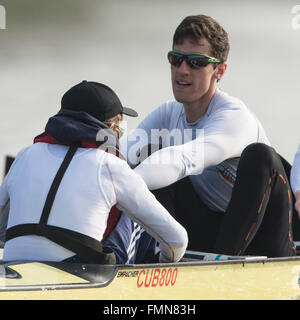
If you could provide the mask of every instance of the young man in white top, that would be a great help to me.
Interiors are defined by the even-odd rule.
[[[159,242],[160,252],[158,261],[163,262],[172,262],[180,260],[184,253],[187,245],[187,234],[185,230],[154,197],[144,182],[119,155],[118,137],[120,133],[120,125],[123,115],[137,116],[136,112],[129,108],[123,107],[119,99],[112,89],[102,83],[83,81],[66,92],[61,100],[61,110],[48,120],[44,133],[34,138],[34,144],[20,151],[0,187],[0,208],[3,212],[9,203],[9,211],[3,260],[63,261],[87,263],[118,264],[149,262],[156,262],[154,239]]]
[[[271,146],[262,125],[242,101],[225,93],[218,88],[217,84],[225,74],[229,49],[228,35],[219,23],[212,18],[204,15],[187,16],[176,29],[173,39],[173,48],[168,54],[168,59],[171,66],[171,79],[175,101],[166,102],[149,114],[128,136],[121,139],[121,149],[128,162],[143,179],[159,200],[187,229],[189,237],[188,249],[237,255],[251,254],[273,256],[286,256],[295,254],[295,247],[292,240],[290,191],[285,172],[279,157]],[[159,145],[160,150],[154,152],[153,145]],[[145,148],[146,156],[151,155],[143,160]]]

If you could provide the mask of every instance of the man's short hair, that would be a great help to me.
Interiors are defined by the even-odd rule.
[[[229,43],[228,34],[218,22],[212,18],[208,16],[204,15],[194,15],[190,16],[187,16],[179,25],[175,31],[173,38],[173,45],[182,43],[185,38],[191,38],[197,41],[201,38],[206,38],[210,44],[211,48],[211,56],[215,57],[223,62],[227,61],[227,59],[230,47]]]

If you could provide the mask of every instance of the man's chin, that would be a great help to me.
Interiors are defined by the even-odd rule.
[[[173,90],[173,95],[175,100],[178,102],[182,103],[186,102],[186,99],[183,97],[175,93],[174,92]]]

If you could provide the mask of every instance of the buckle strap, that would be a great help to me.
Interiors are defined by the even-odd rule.
[[[17,225],[10,228],[6,231],[6,241],[7,241],[20,236],[31,235],[36,235],[44,237],[65,248],[69,250],[74,252],[83,258],[101,264],[116,264],[116,258],[113,252],[103,252],[102,243],[99,241],[93,238],[81,233],[67,229],[50,225],[40,224],[20,224],[22,225]]]

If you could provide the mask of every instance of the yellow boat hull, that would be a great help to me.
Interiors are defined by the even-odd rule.
[[[300,299],[300,288],[299,284],[300,268],[300,256],[291,258],[257,259],[248,261],[240,260],[228,261],[201,261],[183,262],[172,264],[158,264],[115,266],[104,266],[73,264],[33,262],[3,263],[0,267],[0,300],[22,300],[26,299],[35,300],[138,300],[247,300],[261,300]]]

